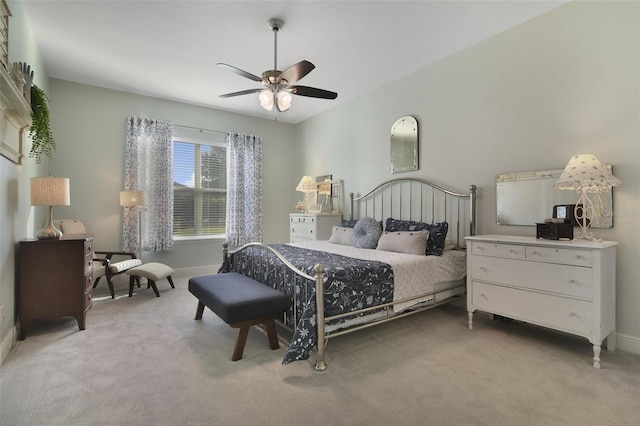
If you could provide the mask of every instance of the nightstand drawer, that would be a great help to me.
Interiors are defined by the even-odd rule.
[[[520,245],[491,243],[487,242],[471,242],[471,252],[475,254],[494,256],[516,258],[525,258],[525,247]]]
[[[591,334],[592,314],[592,306],[590,302],[500,286],[476,282],[472,283],[472,302],[477,308],[509,317],[556,329],[579,334],[586,335]]]

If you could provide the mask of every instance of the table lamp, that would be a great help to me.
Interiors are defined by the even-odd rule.
[[[32,177],[30,181],[31,205],[36,206],[48,206],[48,216],[46,226],[36,234],[37,239],[41,240],[56,239],[62,238],[63,233],[54,227],[52,214],[53,206],[66,206],[70,205],[70,200],[69,179],[49,176],[47,177]]]
[[[602,193],[609,190],[614,186],[618,186],[622,183],[592,154],[579,154],[572,157],[553,187],[562,190],[575,190],[580,196],[576,204],[574,215],[580,228],[575,238],[598,241],[602,240],[593,237],[593,233],[588,230],[591,223],[599,224],[602,220],[603,212]]]

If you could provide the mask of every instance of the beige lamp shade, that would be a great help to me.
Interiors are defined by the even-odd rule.
[[[66,206],[70,205],[70,200],[69,179],[49,176],[47,177],[32,177],[30,181],[31,205],[36,206]]]
[[[147,200],[146,193],[142,191],[120,191],[120,206],[138,206],[146,204]]]
[[[614,176],[593,154],[579,154],[572,157],[553,187],[558,189],[575,190],[582,188],[601,189],[620,185],[621,181]]]
[[[303,177],[295,189],[296,191],[308,193],[309,192],[313,192],[317,191],[318,187],[317,183],[314,180],[311,176],[303,176]]]

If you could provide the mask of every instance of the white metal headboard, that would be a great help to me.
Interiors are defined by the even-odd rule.
[[[366,217],[372,217],[384,223],[388,217],[403,220],[410,220],[428,223],[436,223],[445,221],[449,224],[448,239],[454,240],[458,247],[466,247],[464,236],[476,235],[476,217],[477,189],[476,185],[470,185],[469,193],[461,193],[450,190],[428,181],[417,178],[397,178],[382,183],[363,195],[355,197],[354,193],[350,193],[350,220]]]

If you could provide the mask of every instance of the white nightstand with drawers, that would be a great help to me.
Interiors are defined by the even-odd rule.
[[[332,227],[340,224],[341,218],[341,214],[290,214],[290,243],[319,240],[327,240],[331,237]]]
[[[581,240],[559,241],[504,235],[480,235],[467,238],[467,307],[469,319],[468,326],[473,329],[473,313],[478,310],[519,320],[587,338],[593,345],[593,367],[600,368],[601,343],[607,338],[607,350],[615,350],[615,292],[616,242],[610,241],[597,242]]]

